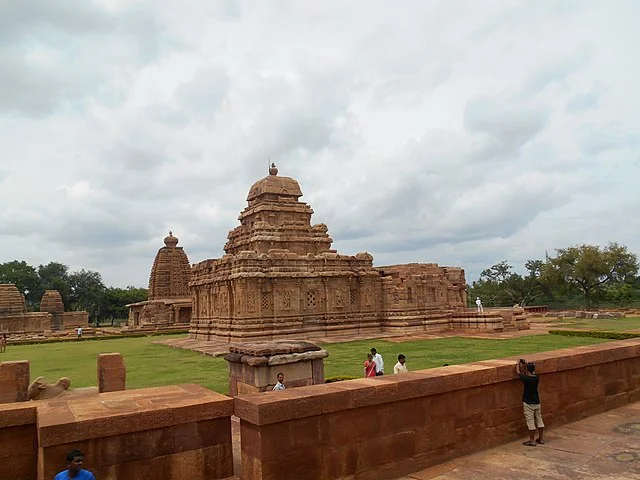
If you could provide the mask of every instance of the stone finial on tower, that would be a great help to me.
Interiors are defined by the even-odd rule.
[[[275,164],[276,163],[271,163],[271,165],[269,169],[269,175],[270,175],[274,176],[278,174],[278,169]]]
[[[172,231],[169,231],[169,236],[165,237],[164,242],[167,247],[175,247],[178,243],[178,238],[173,236]]]

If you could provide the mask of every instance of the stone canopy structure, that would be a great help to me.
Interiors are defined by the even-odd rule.
[[[191,274],[191,267],[187,256],[182,247],[177,246],[179,239],[170,231],[168,236],[164,238],[165,246],[159,249],[154,261],[150,276],[147,301],[127,305],[129,309],[128,326],[166,326],[180,324],[188,325],[191,318],[191,297],[189,291],[189,282]]]
[[[466,284],[463,269],[440,267],[435,264],[414,264],[375,268],[371,254],[341,255],[331,248],[332,241],[325,224],[311,224],[312,208],[298,199],[303,195],[298,182],[293,178],[278,176],[278,169],[272,164],[268,176],[256,182],[249,190],[247,207],[239,215],[240,225],[229,233],[223,258],[202,261],[193,266],[190,285],[193,298],[193,312],[190,330],[191,338],[229,341],[264,340],[287,338],[315,338],[336,335],[375,335],[383,331],[399,331],[424,330],[430,323],[449,322],[454,312],[464,312],[466,305]]]

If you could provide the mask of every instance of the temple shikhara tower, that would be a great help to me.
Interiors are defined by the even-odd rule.
[[[191,319],[192,304],[189,289],[189,282],[191,274],[191,267],[187,256],[182,247],[177,247],[178,239],[171,231],[164,240],[165,246],[159,249],[154,261],[150,276],[148,294],[148,301],[127,305],[129,309],[128,326],[169,326],[179,324],[188,325]]]
[[[256,182],[249,190],[246,208],[239,214],[240,225],[229,233],[223,258],[202,261],[192,267],[190,287],[194,303],[190,331],[191,338],[230,341],[289,338],[315,338],[337,335],[373,336],[383,331],[413,331],[450,322],[454,313],[464,311],[466,304],[466,285],[463,269],[440,267],[435,264],[413,264],[374,268],[371,254],[341,255],[331,248],[332,242],[325,224],[311,224],[312,208],[300,200],[302,192],[297,181],[293,178],[278,176],[278,169],[272,164],[268,176]]]

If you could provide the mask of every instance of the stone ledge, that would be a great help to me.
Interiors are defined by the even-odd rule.
[[[260,426],[317,415],[333,411],[349,409],[437,394],[491,384],[514,381],[516,377],[516,362],[517,357],[436,368],[400,375],[391,375],[367,379],[360,379],[298,388],[290,390],[244,395],[234,399],[235,413],[241,420]],[[597,364],[603,364],[631,358],[640,357],[640,338],[583,347],[577,347],[528,355],[526,360],[535,362],[537,372],[543,374],[576,369]]]
[[[36,424],[36,412],[37,404],[29,402],[15,402],[17,403],[0,404],[0,429],[10,427],[32,424]]]
[[[228,417],[233,414],[233,404],[232,399],[197,385],[182,385],[103,393],[93,397],[45,402],[37,405],[39,446],[43,447],[128,433],[223,417]]]

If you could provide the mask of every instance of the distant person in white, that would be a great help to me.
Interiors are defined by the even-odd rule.
[[[404,354],[400,354],[397,358],[398,358],[398,362],[395,364],[394,369],[394,374],[399,374],[408,373],[408,369],[405,363],[406,362],[406,358]]]
[[[82,336],[82,327],[78,326],[76,330],[77,336],[77,338],[81,338]]]
[[[376,348],[371,348],[370,352],[373,356],[373,360],[376,365],[376,376],[382,376],[384,373],[384,362],[382,357],[379,353],[378,355]]]
[[[477,312],[483,312],[483,307],[482,302],[478,296],[476,299]]]
[[[273,391],[279,390],[283,390],[286,388],[284,384],[284,374],[281,372],[277,374],[277,382],[274,387]]]

